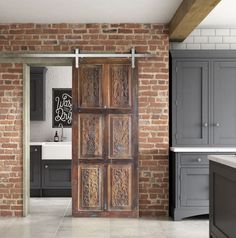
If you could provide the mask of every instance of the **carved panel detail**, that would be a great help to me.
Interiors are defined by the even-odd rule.
[[[100,88],[101,80],[102,70],[101,66],[97,65],[88,65],[84,66],[80,66],[82,67],[80,76],[81,78],[80,85],[81,83],[80,92],[80,98],[81,106],[84,107],[99,107],[101,104],[101,95],[100,97],[101,91],[101,86]]]
[[[130,79],[130,75],[129,66],[125,65],[114,65],[116,66],[111,66],[110,76],[111,78],[111,104],[112,107],[121,107],[125,108],[130,107],[130,97],[129,93],[130,87],[129,83]]]
[[[80,129],[81,137],[80,135],[81,152],[80,152],[82,157],[97,157],[102,156],[102,117],[101,117],[97,115],[88,115],[84,116],[79,116],[81,117],[80,121],[81,125]]]
[[[81,208],[101,209],[101,190],[100,177],[101,177],[100,173],[100,169],[98,167],[94,167],[88,168],[90,167],[86,167],[81,169],[81,174],[80,178],[81,182],[81,197],[80,195],[81,201]]]
[[[132,177],[131,171],[131,167],[127,166],[112,166],[111,168],[110,166],[111,192],[111,202],[110,200],[111,208],[114,209],[125,208],[130,207],[131,199],[130,200],[131,192],[131,175]]]
[[[111,123],[110,127],[112,131],[111,132],[111,156],[113,156],[117,158],[122,157],[122,158],[131,156],[131,148],[130,150],[131,144],[131,124],[130,117],[126,116],[111,116]]]

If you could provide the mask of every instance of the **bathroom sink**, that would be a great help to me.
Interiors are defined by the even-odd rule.
[[[72,146],[71,142],[45,142],[42,146],[42,160],[71,160],[72,156]]]

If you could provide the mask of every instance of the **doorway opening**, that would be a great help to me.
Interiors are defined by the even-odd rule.
[[[137,217],[138,211],[138,136],[137,83],[137,67],[132,67],[132,63],[130,59],[103,58],[103,59],[80,60],[80,69],[73,67],[71,60],[55,60],[50,63],[51,60],[40,61],[38,65],[34,62],[31,67],[41,67],[49,62],[49,65],[69,65],[73,72],[70,81],[72,81],[73,113],[73,145],[72,176],[67,176],[68,179],[72,178],[73,196],[73,216],[102,216]],[[49,160],[57,160],[58,158],[49,159],[44,155],[51,156],[53,147],[52,143],[58,145],[57,155],[61,156],[62,153],[58,153],[62,146],[69,146],[69,141],[59,141],[60,139],[64,140],[65,134],[59,134],[59,131],[64,132],[65,125],[56,124],[58,128],[57,135],[55,129],[49,137],[56,138],[57,142],[47,141],[52,139],[44,138],[44,147],[47,147],[47,151],[41,149],[41,163],[40,168],[46,177],[41,178],[41,187],[38,191],[34,191],[38,197],[45,195],[48,197],[54,197],[56,192],[60,197],[68,192],[66,186],[59,188],[55,187],[56,179],[62,179],[61,170],[65,170],[63,165],[59,170],[53,169]],[[40,142],[38,141],[33,141],[30,131],[30,67],[24,64],[24,118],[23,122],[24,152],[24,201],[24,215],[28,215],[30,202],[30,147],[29,142]],[[93,189],[94,182],[93,178],[94,172],[97,178],[97,188]],[[55,117],[51,121],[52,129],[55,122]],[[40,133],[39,126],[37,125],[36,135]],[[55,96],[58,92],[54,90],[50,92]],[[86,97],[81,96],[83,92],[88,93]],[[47,169],[57,170],[52,173]],[[36,112],[36,116],[43,116]],[[38,145],[31,143],[31,147]],[[94,200],[98,206],[93,205]],[[101,155],[98,159],[97,152]],[[51,103],[52,108],[56,106]],[[46,104],[50,104],[46,99]],[[64,171],[64,175],[69,174]],[[38,89],[39,85],[34,87]],[[51,175],[56,173],[55,177]]]
[[[30,142],[29,146],[30,156],[30,169],[29,173],[30,179],[30,214],[64,215],[63,214],[71,215],[71,177],[72,155],[72,66],[30,66],[29,70],[30,82],[29,92],[30,102],[29,112],[30,118]]]

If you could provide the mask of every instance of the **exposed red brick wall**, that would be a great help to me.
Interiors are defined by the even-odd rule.
[[[22,183],[23,179],[22,172],[22,112],[23,95],[22,64],[0,64],[0,216],[22,216]]]
[[[118,52],[128,52],[133,45],[138,52],[148,52],[157,54],[155,58],[143,59],[139,60],[139,110],[140,118],[139,122],[140,162],[140,177],[139,181],[140,195],[140,216],[159,216],[168,214],[168,161],[167,159],[168,149],[168,57],[169,43],[167,26],[157,24],[9,24],[0,24],[0,50],[6,52],[11,52],[15,51],[28,52],[56,51],[65,52],[71,51],[78,47],[81,51]],[[0,144],[1,155],[0,160],[0,173],[1,177],[0,190],[0,215],[21,215],[22,203],[22,92],[22,68],[16,64],[2,65],[0,67],[0,93],[1,105],[0,110],[3,110],[0,121],[1,133],[2,134]]]

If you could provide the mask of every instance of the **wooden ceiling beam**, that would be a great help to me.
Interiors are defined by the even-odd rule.
[[[170,41],[174,41],[181,42],[197,27],[200,23],[215,7],[221,0],[183,0],[181,4],[175,13],[169,24],[169,31]]]

